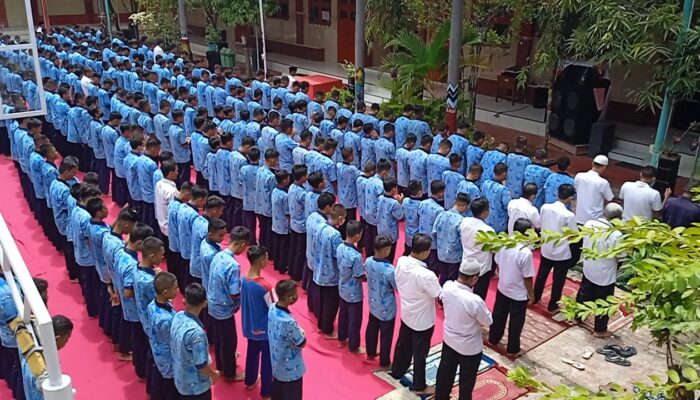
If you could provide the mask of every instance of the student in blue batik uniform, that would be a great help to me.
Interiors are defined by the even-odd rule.
[[[212,161],[216,167],[214,169],[216,176],[215,180],[219,183],[219,193],[225,203],[224,213],[222,217],[227,224],[227,229],[230,231],[235,225],[233,223],[233,211],[234,207],[233,198],[231,194],[233,187],[233,176],[231,173],[231,152],[233,148],[233,136],[228,132],[222,132],[219,137],[220,141],[220,146],[214,156]]]
[[[105,148],[101,133],[104,126],[102,119],[101,121],[102,112],[97,106],[91,106],[88,111],[89,115],[93,118],[89,125],[88,146],[92,149],[93,163],[90,169],[99,175],[99,187],[102,193],[106,195],[109,191],[110,173],[108,167],[107,169]]]
[[[479,164],[473,164],[468,168],[468,172],[465,180],[460,183],[457,188],[457,193],[465,193],[469,195],[470,201],[474,201],[478,198],[482,197],[482,192],[477,184],[483,172],[483,167]],[[471,210],[468,211],[468,216],[472,216],[471,214]]]
[[[202,284],[207,292],[209,291],[209,285],[210,271],[213,258],[221,251],[221,244],[225,237],[226,233],[226,223],[222,219],[216,218],[211,218],[209,221],[206,239],[201,241],[200,248],[200,252],[202,272]]]
[[[367,358],[371,360],[375,359],[377,355],[377,345],[379,342],[379,364],[381,369],[388,370],[391,365],[390,353],[393,337],[396,313],[396,301],[395,297],[396,285],[394,277],[394,266],[387,259],[392,246],[389,237],[380,235],[375,240],[373,246],[375,250],[375,256],[367,258],[365,265],[367,275],[369,304],[370,315],[365,334],[365,340],[367,348]]]
[[[434,222],[432,235],[436,238],[437,246],[437,252],[438,268],[440,283],[442,285],[449,280],[454,280],[457,278],[460,264],[462,260],[462,247],[459,227],[469,207],[470,200],[468,195],[463,193],[458,193],[453,208],[439,214]]]
[[[336,164],[338,179],[338,201],[347,209],[346,222],[340,229],[342,235],[345,236],[345,229],[348,222],[352,220],[357,220],[358,194],[356,182],[361,173],[352,163],[354,155],[350,148],[346,148],[341,151],[343,162]]]
[[[418,233],[430,236],[432,239],[429,257],[425,260],[429,269],[438,274],[437,255],[437,243],[433,234],[433,229],[434,223],[438,215],[445,211],[443,204],[443,200],[445,191],[445,184],[441,181],[432,181],[431,188],[432,195],[427,199],[422,201],[418,209],[419,219],[419,226]]]
[[[286,171],[291,173],[294,163],[293,158],[293,154],[296,148],[300,145],[294,141],[294,134],[292,123],[289,119],[283,119],[280,123],[280,134],[274,137],[273,141],[274,147],[279,153],[279,169]]]
[[[419,232],[419,209],[423,196],[422,186],[420,182],[416,180],[409,181],[406,191],[407,196],[402,203],[402,207],[404,215],[404,229],[405,233],[404,238],[404,255],[410,254],[410,244],[413,238]]]
[[[13,394],[21,392],[21,386],[15,387],[18,383],[13,374],[13,369],[19,369],[19,355],[16,341],[13,330],[10,328],[8,323],[18,316],[18,312],[11,291],[4,274],[0,274],[0,356],[0,371],[8,387],[13,390]]]
[[[378,133],[375,128],[371,123],[364,123],[363,128],[364,136],[361,138],[360,143],[361,148],[360,153],[360,164],[363,168],[368,162],[377,162],[378,160],[376,156],[376,144],[378,140]]]
[[[169,261],[168,267],[169,271],[175,274],[178,280],[178,284],[182,292],[186,286],[185,277],[187,274],[185,268],[185,263],[181,255],[182,246],[180,243],[179,226],[179,222],[178,218],[181,207],[185,206],[191,200],[192,192],[192,183],[188,181],[184,183],[168,205],[167,212],[167,230],[162,230],[168,237],[168,245],[170,252],[172,261]]]
[[[211,385],[217,382],[220,377],[219,372],[214,370],[209,359],[209,343],[201,321],[197,316],[207,306],[207,300],[205,290],[200,284],[192,283],[185,290],[185,310],[178,312],[173,318],[171,323],[170,340],[174,381],[179,394],[186,398],[206,400],[212,400]]]
[[[408,161],[409,169],[409,176],[410,180],[417,180],[421,182],[423,191],[426,196],[429,191],[430,182],[428,181],[427,166],[427,160],[433,140],[431,136],[423,136],[421,140],[419,148],[411,152],[411,155]]]
[[[396,177],[396,149],[393,143],[395,132],[394,124],[386,124],[384,128],[384,135],[377,140],[375,144],[375,152],[377,160],[385,159],[392,162],[392,168],[389,176]]]
[[[199,210],[204,206],[207,197],[207,193],[206,189],[196,184],[191,191],[191,198],[189,202],[182,205],[179,209],[177,217],[178,225],[178,230],[180,249],[180,253],[183,263],[181,272],[184,277],[184,281],[188,284],[194,280],[190,270],[190,265],[192,257],[192,248],[193,234],[192,230],[194,222],[199,216]]]
[[[308,178],[306,165],[294,165],[292,174],[294,181],[290,186],[288,191],[287,200],[290,218],[289,223],[290,235],[288,256],[289,258],[288,273],[291,278],[296,281],[301,281],[304,269],[306,269],[306,219],[305,206],[307,193],[304,187]]]
[[[497,146],[493,149],[485,152],[480,163],[482,166],[484,171],[479,182],[479,187],[487,180],[493,180],[494,176],[494,167],[499,163],[506,163],[507,159],[507,153],[509,149],[508,143],[504,142],[499,142]]]
[[[361,146],[363,123],[358,120],[353,124],[352,129],[346,132],[343,137],[343,148],[350,148],[353,150],[354,158],[352,164],[359,169],[363,169],[360,164],[361,158],[361,154],[362,146]],[[339,117],[340,122],[340,118],[345,118],[343,117]]]
[[[336,195],[337,177],[337,171],[335,162],[332,160],[337,147],[337,142],[331,138],[325,140],[321,156],[317,158],[317,161],[308,169],[312,172],[321,171],[324,177],[325,182],[324,192],[328,192]]]
[[[267,318],[270,306],[273,302],[274,295],[272,291],[272,286],[261,274],[268,261],[267,251],[264,247],[252,246],[247,251],[247,257],[250,264],[250,268],[246,276],[241,278],[241,315],[243,334],[247,341],[245,385],[248,390],[252,390],[257,382],[259,371],[261,384],[260,393],[262,398],[270,397],[272,388],[272,371]]]
[[[141,249],[143,241],[154,234],[152,228],[143,224],[139,224],[134,229],[125,247],[115,255],[115,269],[119,277],[120,291],[119,296],[121,301],[124,318],[120,332],[120,339],[130,337],[132,353],[132,360],[137,376],[143,380],[146,376],[148,349],[148,339],[140,322],[139,313],[134,290],[137,278],[138,258],[137,252]]]
[[[99,325],[107,336],[111,338],[112,314],[110,296],[108,292],[108,285],[111,284],[111,278],[105,262],[102,246],[104,236],[109,234],[110,228],[103,220],[108,216],[108,211],[102,198],[92,198],[86,202],[86,208],[91,217],[89,229],[89,245],[95,261],[95,267],[99,281],[95,280],[95,286],[94,290],[97,301],[99,317]]]
[[[307,266],[304,270],[302,278],[302,286],[307,292],[307,308],[318,317],[320,308],[319,304],[319,288],[314,279],[315,270],[318,266],[318,256],[320,253],[320,236],[321,232],[327,225],[328,221],[328,217],[331,213],[332,207],[335,203],[335,197],[329,193],[322,193],[317,197],[316,204],[316,210],[311,213],[307,218],[306,223],[307,233],[306,252]],[[308,200],[312,196],[307,196],[307,210],[311,207]]]
[[[166,100],[161,100],[159,104],[159,112],[153,119],[155,135],[161,142],[162,148],[165,151],[172,151],[172,147],[168,136],[171,124],[170,118],[168,116],[171,110],[171,104]]]
[[[339,286],[340,302],[338,322],[338,339],[342,346],[347,345],[350,353],[361,354],[365,351],[360,348],[360,335],[362,320],[363,297],[362,282],[366,280],[362,256],[356,245],[361,240],[362,228],[358,221],[349,221],[346,225],[346,240],[337,248],[337,259],[339,274]]]
[[[508,174],[508,167],[503,163],[499,163],[493,168],[494,179],[485,181],[482,188],[483,195],[489,202],[490,209],[488,218],[484,221],[498,233],[506,231],[507,226],[508,214],[507,210],[508,204],[512,199],[507,187],[502,183],[506,181]]]
[[[465,176],[460,171],[462,163],[462,155],[455,153],[449,154],[448,160],[450,164],[450,169],[443,172],[441,181],[442,180],[446,187],[444,199],[445,208],[450,209],[454,205],[459,185],[465,180]]]
[[[138,169],[137,165],[144,146],[143,136],[136,135],[129,140],[129,144],[131,151],[124,158],[124,169],[125,177],[128,189],[129,200],[129,204],[133,206],[142,221],[143,221],[143,200],[138,178]]]
[[[319,289],[319,306],[317,310],[318,322],[317,326],[326,338],[337,338],[337,334],[334,330],[334,323],[337,316],[339,305],[339,277],[337,251],[343,240],[337,228],[344,223],[346,211],[342,205],[337,204],[332,207],[328,223],[320,228],[320,232],[316,235],[315,240],[319,242],[317,247],[318,251],[314,253],[315,261],[313,280]]]
[[[429,183],[438,180],[442,180],[442,174],[450,168],[450,165],[448,157],[452,148],[452,144],[449,140],[445,139],[439,143],[437,154],[430,154],[427,156],[426,163],[427,179]],[[431,195],[430,191],[428,194]]]
[[[534,183],[538,189],[537,195],[534,200],[533,205],[539,209],[545,202],[545,196],[544,187],[548,177],[553,173],[545,164],[547,157],[547,152],[543,149],[539,149],[535,152],[534,163],[526,168],[524,175],[524,183]]]
[[[201,172],[203,168],[204,159],[209,152],[206,148],[202,149],[204,140],[205,140],[208,148],[208,139],[204,135],[205,124],[208,122],[205,117],[196,117],[194,122],[195,130],[191,135],[190,141],[189,143],[192,154],[192,161],[196,174],[196,184],[206,186]]]
[[[259,163],[260,153],[257,147],[251,147],[248,153],[248,163],[240,167],[240,181],[242,185],[243,192],[242,201],[242,225],[246,227],[252,233],[251,238],[251,244],[256,244],[257,242],[255,235],[257,223],[256,222],[256,216],[257,190],[256,186],[257,180],[257,173],[259,168]]]
[[[404,216],[401,204],[404,199],[403,195],[398,195],[396,179],[388,177],[383,181],[384,194],[378,198],[377,211],[378,222],[377,231],[377,235],[385,235],[391,239],[392,243],[392,247],[388,259],[393,264],[399,235],[399,222]]]
[[[216,365],[226,379],[241,380],[243,375],[236,373],[236,363],[235,354],[237,346],[237,340],[236,329],[233,315],[239,306],[240,284],[240,266],[234,257],[244,251],[250,238],[250,233],[245,227],[235,227],[231,233],[228,247],[214,256],[211,262],[208,281],[209,289],[207,293],[209,321],[212,338],[215,346],[215,355]]]
[[[191,238],[191,255],[189,272],[194,281],[201,284],[203,277],[203,262],[201,250],[201,243],[207,239],[209,223],[210,220],[219,219],[223,212],[224,202],[219,196],[211,196],[206,199],[204,206],[204,214],[196,217],[192,223]],[[204,321],[207,315],[202,315]]]
[[[96,317],[100,314],[99,303],[99,276],[96,270],[94,255],[90,246],[90,236],[89,232],[91,216],[86,207],[87,202],[91,199],[98,198],[101,196],[99,189],[93,186],[82,184],[79,193],[79,204],[72,210],[67,232],[68,232],[67,238],[72,242],[74,248],[75,260],[78,266],[78,278],[88,314],[89,317]]]
[[[409,126],[409,132],[414,133],[417,137],[419,142],[422,142],[422,137],[432,137],[432,131],[428,123],[423,120],[425,111],[425,108],[421,105],[415,105],[413,108],[414,118],[411,122]]]
[[[462,158],[463,163],[460,169],[461,174],[465,174],[468,166],[467,165],[468,147],[469,149],[470,143],[468,139],[467,139],[470,126],[468,122],[464,121],[459,123],[457,128],[457,132],[449,135],[448,138],[452,143],[452,148],[450,154],[459,154]]]
[[[150,226],[157,232],[160,230],[155,214],[155,198],[154,189],[155,187],[153,179],[154,175],[158,170],[158,164],[161,148],[161,143],[158,138],[151,136],[146,142],[145,152],[141,154],[136,164],[138,183],[141,192],[142,202],[142,221]]]
[[[410,179],[409,161],[411,154],[416,142],[416,136],[413,134],[406,135],[403,147],[398,147],[395,154],[396,172],[396,176],[400,194],[406,194],[406,190]]]
[[[281,273],[286,274],[289,267],[289,246],[290,242],[289,233],[289,224],[290,216],[287,190],[288,190],[290,175],[287,171],[276,171],[275,176],[277,185],[273,190],[271,196],[272,210],[271,243],[274,249],[270,253],[275,269]]]
[[[413,116],[414,107],[410,104],[406,104],[403,108],[403,114],[397,118],[395,122],[396,134],[396,138],[395,142],[397,149],[403,147],[406,140],[407,135],[410,133],[415,134],[411,129],[411,119]]]
[[[231,223],[231,227],[239,226],[243,226],[243,197],[244,193],[242,175],[242,167],[248,163],[248,155],[255,144],[254,140],[249,137],[245,137],[236,149],[230,152],[229,172],[231,179],[231,189],[232,203],[230,219]]]
[[[259,237],[259,241],[261,245],[271,249],[272,247],[272,192],[276,186],[275,173],[273,172],[277,167],[279,159],[279,153],[273,149],[268,149],[265,155],[265,165],[257,170],[255,185],[256,193],[255,192],[256,202],[255,213],[257,216],[260,229]]]
[[[174,110],[172,113],[172,123],[169,128],[167,135],[178,167],[178,175],[176,182],[180,187],[184,182],[189,180],[191,151],[190,150],[190,138],[187,134],[184,128],[184,113],[180,110]]]
[[[377,173],[368,178],[364,187],[364,206],[361,205],[361,210],[364,210],[365,227],[363,228],[364,234],[363,234],[366,253],[369,256],[373,255],[373,246],[374,238],[377,234],[377,230],[379,222],[378,203],[379,199],[384,193],[384,181],[388,176],[391,169],[391,163],[387,160],[383,160],[377,164],[376,169]]]
[[[264,154],[266,150],[270,148],[274,148],[274,142],[275,138],[280,132],[277,128],[280,123],[280,113],[275,112],[268,115],[267,125],[262,128],[260,136],[257,141],[257,145],[260,150]]]
[[[273,380],[272,385],[272,398],[276,400],[301,400],[303,396],[303,376],[305,368],[301,350],[306,345],[306,338],[302,330],[288,308],[298,300],[297,287],[296,282],[289,280],[280,280],[275,287],[275,291],[278,297],[278,301],[270,307],[268,315],[268,338],[270,345],[270,350]]]
[[[170,340],[170,333],[175,312],[172,302],[178,293],[177,277],[169,272],[160,272],[155,277],[153,284],[155,289],[156,297],[147,307],[147,318],[148,324],[145,328],[149,339],[153,362],[147,385],[152,400],[166,400],[179,398],[173,377],[173,370]]]
[[[485,141],[485,133],[482,131],[475,131],[472,136],[472,140],[471,144],[467,147],[466,152],[466,162],[465,169],[468,169],[472,165],[476,164],[480,164],[483,157],[485,151],[482,147]]]
[[[527,166],[531,164],[530,158],[523,154],[526,149],[527,143],[527,139],[523,136],[516,137],[515,150],[513,153],[508,154],[505,162],[508,168],[508,178],[506,185],[510,192],[513,199],[516,199],[522,196],[523,185],[525,184],[524,179],[524,172]]]
[[[548,204],[556,202],[558,199],[558,190],[561,185],[565,184],[574,185],[574,178],[569,175],[566,171],[568,170],[570,163],[570,159],[564,155],[557,160],[557,171],[552,173],[546,178],[544,186],[544,203]]]

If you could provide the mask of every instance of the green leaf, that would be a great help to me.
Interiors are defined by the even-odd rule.
[[[680,377],[677,371],[671,369],[667,371],[667,374],[669,378],[672,382],[677,384],[678,383],[680,382]]]
[[[698,380],[698,373],[696,369],[691,367],[685,367],[681,370],[683,375],[689,382],[694,382]]]

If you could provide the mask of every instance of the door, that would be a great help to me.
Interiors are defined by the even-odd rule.
[[[354,63],[355,29],[355,0],[338,0],[337,36],[337,62],[342,63],[349,62]]]

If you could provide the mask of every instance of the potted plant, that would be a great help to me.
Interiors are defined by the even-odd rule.
[[[343,69],[345,70],[347,79],[348,81],[348,86],[353,86],[354,88],[355,80],[355,68],[354,63],[351,62],[347,60],[344,60]]]

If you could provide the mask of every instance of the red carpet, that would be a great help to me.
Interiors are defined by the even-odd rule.
[[[17,173],[11,161],[0,159],[0,179],[4,184],[4,192],[0,199],[0,209],[17,243],[31,274],[49,280],[49,311],[53,314],[64,314],[73,320],[76,328],[68,345],[60,353],[63,371],[72,377],[73,384],[77,391],[77,399],[136,399],[145,398],[145,384],[136,378],[130,363],[119,363],[111,345],[98,327],[96,320],[91,320],[87,317],[78,285],[68,281],[62,255],[54,250],[35,221],[22,195]],[[308,336],[308,345],[303,352],[307,370],[305,377],[305,398],[314,399],[326,397],[331,392],[337,399],[373,399],[389,391],[391,386],[373,377],[371,372],[377,365],[369,364],[337,347],[337,342],[324,340],[317,333],[315,322],[308,314],[305,295],[302,294],[297,304],[291,309]],[[242,383],[220,383],[214,386],[214,399],[259,399],[258,389],[247,392]],[[432,345],[442,342],[442,311],[438,309],[438,319],[432,341]],[[263,274],[274,283],[283,277],[270,267]],[[487,302],[491,308],[495,299],[496,278],[491,283],[490,293]],[[110,208],[110,223],[119,211],[110,198],[106,198]],[[244,363],[246,341],[239,337],[239,352],[243,355],[239,362]],[[10,398],[10,394],[5,385],[0,385],[0,398]],[[248,267],[246,259],[240,258],[244,273]],[[365,304],[364,314],[366,327],[368,308]],[[400,244],[396,254],[401,254],[404,247]],[[182,303],[178,300],[175,305],[178,309],[182,308]],[[399,325],[397,320],[396,328],[397,336]]]

